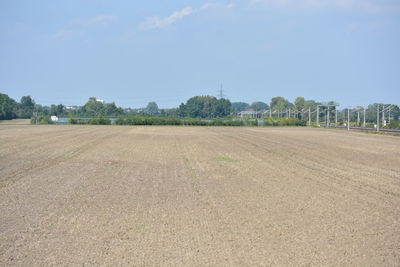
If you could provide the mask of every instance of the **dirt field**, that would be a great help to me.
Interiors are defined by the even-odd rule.
[[[30,119],[15,119],[11,120],[0,120],[0,125],[29,125],[30,123]]]
[[[143,127],[104,126],[54,126],[0,125],[0,265],[72,265],[205,266],[310,265],[395,266],[400,264],[400,137],[376,135],[335,130],[295,128]]]

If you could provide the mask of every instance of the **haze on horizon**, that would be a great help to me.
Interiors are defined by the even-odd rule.
[[[282,96],[292,101],[298,96],[321,101],[333,100],[340,103],[341,107],[363,105],[378,102],[400,104],[400,2],[396,0],[296,0],[178,1],[134,1],[87,0],[56,1],[0,0],[0,91],[17,100],[26,95],[31,95],[37,103],[45,104],[83,105],[91,95],[124,107],[142,107],[151,101],[156,101],[160,107],[175,107],[195,95],[216,95],[221,82],[230,101],[252,102],[257,100],[268,102],[273,96]]]

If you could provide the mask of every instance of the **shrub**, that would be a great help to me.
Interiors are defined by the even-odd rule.
[[[127,121],[122,117],[118,117],[116,121],[115,122],[116,125],[126,125],[127,123]]]
[[[68,121],[69,124],[78,124],[78,120],[74,118],[69,118]]]
[[[31,124],[53,124],[53,121],[52,121],[50,116],[40,115],[42,116],[36,117],[38,118],[32,117],[31,120]]]
[[[184,120],[183,125],[196,126],[205,126],[209,125],[209,122],[205,121],[203,121],[195,119],[187,119],[189,120]]]
[[[91,119],[87,122],[90,124],[95,125],[109,125],[111,124],[111,120],[107,118],[102,117],[99,117]]]
[[[398,121],[391,121],[391,122],[390,124],[386,124],[388,125],[384,127],[386,128],[391,129],[400,129],[400,122]]]
[[[306,126],[307,124],[307,122],[305,121],[293,118],[273,118],[269,117],[264,119],[264,125],[267,126]]]
[[[243,126],[245,125],[244,121],[234,120],[229,120],[224,122],[224,126]]]

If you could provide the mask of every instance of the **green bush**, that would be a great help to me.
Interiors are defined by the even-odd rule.
[[[235,127],[241,126],[245,126],[245,121],[239,120],[229,120],[215,119],[209,122],[208,121],[208,125],[213,126],[237,126]]]
[[[230,121],[225,121],[224,124],[224,126],[243,126],[245,125],[244,121],[232,120],[228,120]]]
[[[224,121],[220,119],[215,119],[209,122],[210,127],[211,126],[224,126]]]
[[[231,126],[235,127],[246,126],[258,126],[259,119],[248,119],[250,118],[242,119],[236,118],[203,120],[192,118],[184,118],[186,119],[176,118],[157,117],[147,116],[133,115],[131,116],[120,116],[115,121],[115,125],[176,125],[199,126]],[[306,126],[306,122],[297,119],[275,118],[265,118],[260,125],[269,126]],[[71,118],[67,121],[71,124],[83,124],[106,125],[111,124],[111,120],[104,117],[98,117],[87,120],[88,119],[81,119]]]
[[[41,116],[36,117],[38,118],[32,117],[31,120],[31,124],[53,124],[53,121],[52,121],[50,116],[41,115]]]
[[[391,123],[386,125],[385,128],[392,129],[400,129],[400,122],[398,121],[391,121]]]
[[[165,125],[181,125],[182,123],[183,122],[179,119],[173,118],[168,118],[164,119],[165,121]]]
[[[126,125],[126,120],[122,117],[118,117],[115,122],[116,125]]]
[[[75,118],[69,118],[68,121],[69,124],[78,124],[78,120]]]
[[[101,117],[96,117],[98,118],[89,119],[88,124],[97,125],[109,125],[111,124],[111,120],[107,118]]]
[[[126,118],[120,117],[116,119],[115,124],[117,125],[181,125],[182,123],[183,122],[179,119],[172,118],[152,117],[135,116],[131,116]]]
[[[152,117],[146,117],[135,115],[136,116],[124,117],[119,117],[115,122],[116,125],[176,125],[199,126],[242,126],[246,125],[245,121],[237,120],[225,120],[221,119],[207,120],[202,120],[190,118],[186,119],[174,118]]]
[[[196,126],[205,126],[209,125],[209,122],[205,121],[203,121],[195,119],[188,119],[183,121],[183,125]]]
[[[293,118],[287,119],[289,118],[273,118],[269,117],[264,119],[264,125],[267,126],[306,126],[307,124],[307,122],[305,121]]]

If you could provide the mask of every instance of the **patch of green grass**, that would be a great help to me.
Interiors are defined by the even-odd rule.
[[[237,161],[239,160],[228,157],[217,157],[213,159],[214,161],[223,162],[228,162],[232,163],[239,162]]]
[[[385,135],[396,136],[400,136],[400,134],[388,132],[384,132],[378,131],[380,132],[376,131],[363,131],[366,133],[372,134]]]
[[[127,229],[130,231],[143,231],[145,229],[145,225],[143,224],[140,224],[133,226]]]

